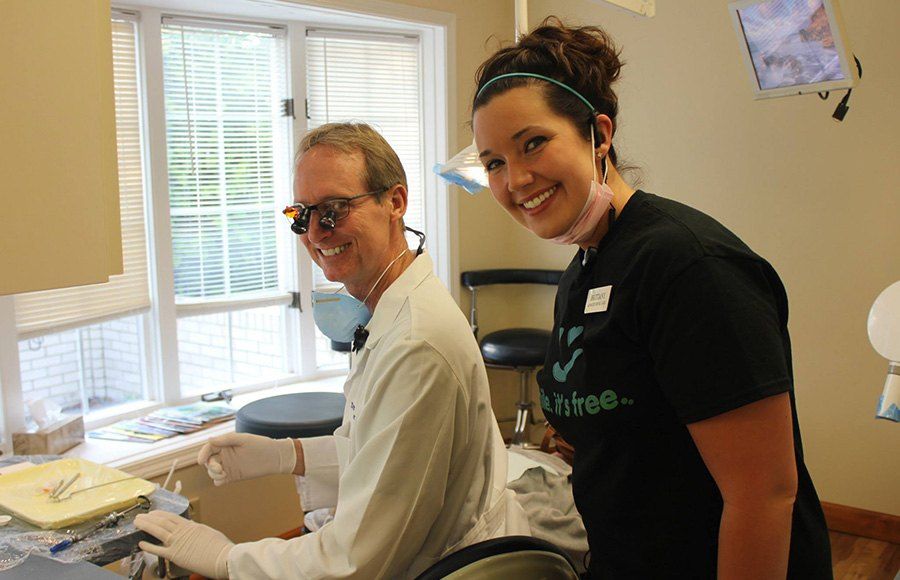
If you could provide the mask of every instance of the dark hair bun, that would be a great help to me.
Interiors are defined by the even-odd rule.
[[[566,79],[586,87],[608,86],[618,79],[623,65],[620,59],[620,51],[606,32],[596,26],[566,27],[558,18],[550,16],[529,34],[521,38],[516,48],[530,54],[533,59],[551,64]]]
[[[586,98],[598,113],[606,115],[615,123],[618,110],[618,99],[611,86],[619,77],[624,64],[620,57],[620,50],[605,31],[595,26],[568,27],[558,17],[550,16],[531,32],[520,38],[517,44],[499,49],[481,65],[476,73],[476,96],[472,108],[473,112],[496,96],[512,88],[529,85],[539,86],[544,90],[551,108],[559,114],[570,118],[584,129],[584,136],[588,138],[591,115],[582,102],[566,91],[552,84],[535,79],[522,77],[502,79],[492,83],[482,92],[478,92],[489,81],[500,75],[517,72],[528,72],[550,77],[572,88]],[[611,158],[615,164],[615,154],[611,150]]]

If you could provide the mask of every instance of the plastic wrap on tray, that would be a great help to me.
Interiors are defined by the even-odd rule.
[[[42,529],[56,529],[81,523],[101,515],[133,505],[139,495],[149,495],[155,488],[154,484],[121,471],[79,458],[61,459],[0,476],[0,509]],[[55,489],[65,488],[58,498],[51,497]]]
[[[0,528],[0,571],[16,567],[32,553],[64,563],[86,561],[102,566],[128,556],[135,550],[139,540],[148,539],[147,535],[135,528],[132,521],[140,510],[132,511],[114,527],[104,528],[65,549],[54,554],[50,554],[50,548],[74,534],[90,529],[100,518],[117,509],[111,507],[90,520],[79,524],[65,525],[57,530],[43,530],[15,515],[8,525]],[[157,489],[148,494],[151,504],[149,509],[160,509],[184,516],[188,516],[188,502],[185,497],[162,489]],[[49,465],[59,460],[59,456],[12,456],[0,459],[0,468],[6,468],[22,462],[32,463],[40,467]],[[121,471],[105,468],[124,477],[131,477]],[[15,473],[0,475],[0,482]],[[77,489],[74,483],[70,489]],[[156,485],[151,484],[151,491]],[[131,479],[140,482],[145,480]],[[88,486],[81,484],[82,489]],[[115,487],[119,484],[104,487]]]

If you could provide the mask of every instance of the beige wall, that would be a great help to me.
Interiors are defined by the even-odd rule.
[[[868,310],[879,291],[900,277],[900,145],[900,118],[895,103],[900,90],[900,42],[894,30],[900,19],[900,4],[894,0],[843,0],[842,5],[850,39],[864,66],[864,79],[851,98],[849,115],[842,124],[829,118],[842,93],[823,102],[813,95],[754,102],[724,0],[658,0],[656,18],[645,20],[592,0],[533,0],[528,4],[532,26],[551,13],[574,22],[603,25],[622,46],[627,64],[619,89],[621,108],[617,146],[624,157],[643,168],[646,190],[688,203],[715,216],[776,266],[789,293],[797,398],[807,462],[823,500],[900,515],[900,462],[896,461],[900,427],[872,417],[884,380],[886,364],[870,347],[865,330]],[[563,267],[573,252],[531,239],[486,202],[487,196],[459,200],[461,269],[509,266]],[[519,319],[543,321],[553,296],[537,291],[514,304],[498,299],[489,306],[494,316],[481,318],[484,329],[519,323]],[[460,65],[460,99],[471,99],[471,70]],[[460,44],[482,45],[482,39],[460,27]]]

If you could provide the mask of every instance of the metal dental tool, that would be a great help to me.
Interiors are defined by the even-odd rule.
[[[61,495],[81,476],[81,472],[77,472],[65,483],[61,486],[57,485],[48,497],[52,500],[56,500],[58,501]]]
[[[76,490],[70,493],[65,497],[61,497],[62,491],[59,492],[55,498],[51,493],[51,498],[61,501],[66,500],[77,494],[120,482],[127,481],[140,478],[137,476],[132,476],[91,486]]]
[[[113,511],[84,532],[72,534],[66,539],[56,544],[50,548],[50,553],[55,554],[71,546],[75,543],[83,540],[101,530],[105,528],[111,528],[117,525],[119,521],[132,511],[138,509],[149,510],[150,504],[150,499],[142,495],[138,497],[138,503],[120,512]]]

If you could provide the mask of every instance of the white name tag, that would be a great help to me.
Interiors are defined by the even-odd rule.
[[[612,286],[610,285],[592,289],[589,291],[584,311],[585,314],[604,312],[607,310],[611,292]]]

